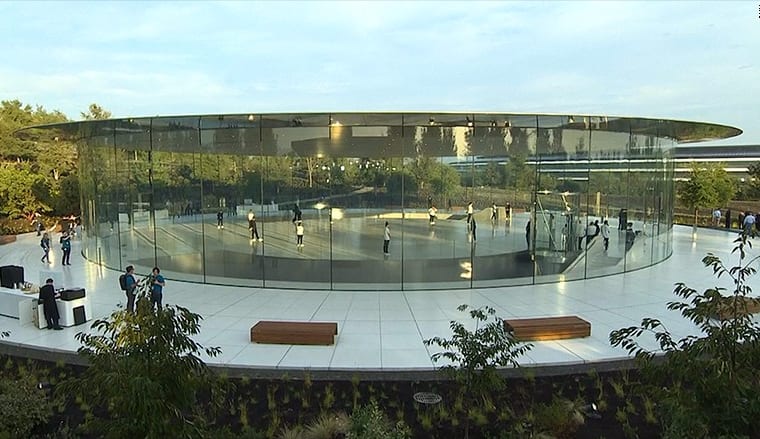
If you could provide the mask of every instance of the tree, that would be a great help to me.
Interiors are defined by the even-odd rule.
[[[435,194],[446,199],[460,187],[460,175],[452,167],[441,164],[437,164],[430,181],[430,187]]]
[[[688,181],[683,182],[678,189],[678,194],[682,202],[690,209],[694,209],[694,227],[696,227],[698,220],[698,210],[701,208],[712,208],[726,205],[729,200],[733,197],[735,190],[733,181],[724,168],[722,164],[704,164],[692,163]]]
[[[95,103],[89,105],[87,112],[80,112],[82,119],[87,120],[101,120],[110,119],[112,116],[111,112],[106,110]]]
[[[521,155],[510,156],[510,157],[506,164],[505,176],[505,180],[507,187],[515,188],[519,190],[530,191],[534,189],[536,181],[535,168],[526,163],[526,157]]]
[[[449,323],[454,336],[448,340],[437,336],[423,341],[426,346],[436,345],[445,350],[434,354],[430,357],[435,363],[444,358],[451,363],[440,368],[452,376],[460,386],[466,407],[476,407],[483,404],[490,392],[501,390],[504,386],[504,379],[497,373],[497,368],[510,365],[515,367],[519,366],[517,359],[532,348],[532,344],[526,344],[518,341],[505,328],[503,320],[495,316],[496,312],[493,308],[486,306],[469,310],[469,316],[476,321],[475,331],[468,330],[463,323],[454,320]],[[465,438],[469,438],[469,412],[465,417]],[[464,304],[456,308],[462,312],[467,311],[471,306]]]
[[[72,378],[61,384],[57,390],[64,396],[79,398],[92,407],[108,409],[107,414],[97,410],[87,424],[92,431],[102,437],[119,438],[150,437],[204,437],[206,415],[198,403],[198,395],[202,392],[217,401],[221,388],[210,371],[199,357],[201,351],[212,357],[222,352],[218,347],[205,348],[191,338],[199,333],[201,317],[180,306],[167,306],[154,313],[146,296],[148,282],[142,280],[136,313],[129,313],[125,310],[115,311],[109,318],[97,320],[92,324],[93,333],[80,332],[75,337],[83,344],[77,352],[91,364],[81,376]]]
[[[400,196],[402,192],[402,188],[403,186],[404,192],[407,196],[416,192],[418,187],[417,179],[415,175],[405,170],[401,171],[393,171],[388,177],[386,181],[387,193]]]
[[[760,195],[760,163],[756,162],[748,166],[748,170],[747,172],[750,177],[749,182],[743,182],[740,189],[744,198],[748,198],[757,199]]]
[[[21,217],[31,212],[44,211],[51,211],[51,206],[43,202],[49,192],[49,188],[43,177],[30,171],[28,167],[23,164],[0,164],[0,214],[15,218]]]
[[[751,246],[746,235],[742,235],[734,241],[736,245],[732,253],[739,256],[738,265],[728,268],[715,254],[709,253],[701,260],[717,278],[728,278],[731,287],[711,287],[701,293],[678,282],[673,293],[682,300],[667,303],[668,310],[677,311],[699,329],[698,334],[674,340],[673,335],[658,319],[644,318],[639,325],[613,331],[609,338],[612,345],[623,347],[640,362],[644,380],[641,393],[659,404],[657,412],[664,429],[663,438],[756,437],[756,420],[760,414],[760,378],[756,372],[760,361],[760,324],[753,319],[748,307],[758,307],[760,300],[750,297],[752,290],[747,279],[756,273],[754,265],[760,257],[748,258],[746,249]],[[659,346],[656,351],[642,347],[638,340],[644,333],[653,335]]]

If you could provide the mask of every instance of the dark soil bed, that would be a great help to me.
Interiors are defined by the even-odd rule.
[[[526,437],[550,427],[555,438],[590,438],[659,437],[659,431],[651,403],[627,396],[638,378],[635,370],[560,376],[509,378],[503,391],[492,393],[480,407],[468,407],[457,385],[450,381],[361,381],[357,378],[349,380],[322,381],[312,380],[308,374],[270,379],[229,378],[230,387],[224,407],[214,418],[215,424],[245,437],[276,437],[287,427],[309,424],[322,414],[340,412],[351,413],[353,409],[375,400],[391,421],[402,420],[412,429],[414,438],[458,438],[464,436],[464,419],[470,417],[470,438]],[[36,437],[99,437],[95,434],[83,434],[77,427],[96,410],[76,401],[71,400],[56,405],[48,423],[35,429]],[[82,371],[81,367],[5,357],[3,361],[3,376],[12,377],[21,370],[29,370],[38,375],[41,383],[53,394],[57,383]],[[584,417],[585,421],[580,427],[563,424],[567,413],[554,413],[548,406],[557,398],[575,401],[578,408],[594,402],[599,412]],[[432,406],[415,402],[414,394],[418,392],[430,392],[441,396],[441,402]]]

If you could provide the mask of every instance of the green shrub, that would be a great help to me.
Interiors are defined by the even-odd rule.
[[[27,220],[23,218],[13,218],[2,216],[4,217],[0,217],[0,235],[16,235],[33,231],[35,230],[35,226]]]
[[[379,408],[375,402],[369,405],[362,407],[351,413],[349,430],[346,439],[402,439],[411,437],[411,431],[401,420],[394,425]]]
[[[538,432],[548,433],[559,439],[575,437],[575,433],[584,422],[584,416],[580,409],[579,404],[564,398],[556,398],[549,404],[541,404],[534,408],[534,426]]]
[[[47,396],[46,391],[38,388],[38,381],[31,375],[26,373],[19,377],[9,377],[3,376],[0,380],[0,437],[6,436],[14,438],[28,437],[34,427],[47,421],[52,411],[52,405]]]
[[[339,435],[345,434],[348,429],[350,424],[350,420],[347,415],[340,413],[338,414],[322,415],[314,422],[307,427],[303,436],[306,439],[332,439],[340,436]]]
[[[757,432],[756,421],[760,415],[760,380],[757,370],[760,365],[760,325],[748,310],[752,297],[750,277],[756,274],[755,266],[760,256],[751,257],[746,253],[752,246],[747,236],[742,235],[734,241],[736,245],[732,253],[738,260],[737,266],[727,267],[715,254],[709,253],[701,261],[718,278],[726,279],[727,287],[712,287],[700,292],[678,282],[673,293],[681,299],[667,304],[669,310],[679,312],[699,330],[697,334],[678,339],[656,318],[644,318],[640,325],[616,330],[609,335],[612,346],[621,346],[641,361],[642,383],[637,392],[656,403],[658,409],[653,413],[662,425],[662,437],[669,438],[755,437]],[[638,341],[645,334],[655,337],[660,349],[648,349]],[[726,303],[733,305],[727,308]]]

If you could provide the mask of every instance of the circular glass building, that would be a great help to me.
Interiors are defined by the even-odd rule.
[[[676,143],[732,137],[742,132],[734,127],[704,123],[607,116],[573,115],[455,113],[304,113],[296,114],[236,114],[138,118],[77,122],[29,128],[78,143],[84,257],[115,270],[133,264],[141,274],[158,265],[167,278],[228,285],[314,289],[393,290],[488,287],[554,282],[615,274],[648,266],[666,259],[672,252],[673,170],[671,151]]]

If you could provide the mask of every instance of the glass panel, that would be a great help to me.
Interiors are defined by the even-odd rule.
[[[624,272],[625,242],[625,224],[620,228],[621,217],[627,214],[627,186],[629,161],[626,157],[626,150],[630,135],[622,131],[624,127],[622,122],[614,121],[621,131],[612,132],[602,130],[607,122],[606,119],[592,118],[591,145],[591,162],[589,178],[589,193],[594,223],[599,222],[599,235],[591,239],[591,244],[586,251],[587,265],[586,269],[587,277],[592,277]],[[607,228],[609,237],[606,245],[603,233],[603,228]],[[591,229],[596,234],[596,225]]]
[[[111,198],[112,203],[106,210],[105,215],[109,219],[108,226],[109,230],[113,221],[114,232],[109,243],[112,252],[121,254],[121,269],[132,264],[138,274],[147,275],[155,264],[155,236],[150,220],[150,200],[152,196],[152,189],[150,183],[150,119],[132,119],[117,122],[114,135],[116,148],[112,152],[116,165],[113,175],[114,187]]]
[[[480,226],[479,240],[475,247],[473,266],[475,278],[474,286],[494,286],[528,284],[534,281],[535,265],[526,240],[526,228],[531,217],[536,183],[536,118],[519,117],[507,118],[503,115],[480,114],[475,116],[476,125],[473,130],[471,146],[474,168],[473,180],[468,180],[468,187],[474,188],[472,197],[478,212],[476,218]]]
[[[589,202],[588,190],[590,162],[590,126],[583,116],[562,116],[557,118],[542,118],[553,128],[539,129],[536,135],[538,178],[536,186],[536,209],[533,223],[532,244],[535,248],[537,282],[550,282],[579,279],[585,277],[586,261],[585,253],[586,243],[585,237],[589,219],[593,222],[593,202]]]
[[[327,289],[331,287],[332,274],[330,262],[331,254],[330,248],[331,228],[328,205],[319,201],[330,196],[329,178],[332,161],[329,155],[331,148],[328,114],[303,116],[297,115],[282,115],[266,116],[262,121],[261,142],[264,155],[262,174],[264,205],[261,212],[262,222],[260,226],[264,241],[261,247],[264,258],[264,286],[317,289]],[[301,246],[298,235],[302,231]]]
[[[402,225],[401,216],[402,194],[401,185],[394,185],[394,176],[401,170],[402,132],[402,118],[398,114],[394,120],[388,117],[350,116],[344,114],[332,116],[333,124],[330,128],[330,150],[337,154],[324,161],[325,180],[329,182],[329,196],[320,196],[314,206],[324,211],[331,220],[330,227],[332,285],[333,289],[370,290],[401,290],[402,260]],[[386,256],[384,242],[386,221],[391,238]],[[382,122],[390,125],[373,125]],[[361,123],[365,126],[351,126]]]
[[[473,267],[471,262],[472,240],[465,223],[467,202],[473,193],[461,190],[460,181],[471,188],[473,158],[469,152],[471,147],[470,129],[466,126],[450,126],[458,123],[466,125],[466,116],[448,114],[430,116],[423,125],[409,126],[405,116],[404,137],[404,163],[393,163],[391,167],[391,180],[402,180],[404,219],[402,223],[404,289],[431,289],[452,287],[465,288],[471,285]],[[420,122],[425,119],[418,115],[412,115],[411,120]]]
[[[200,154],[192,152],[199,149],[199,118],[194,117],[154,119],[152,126],[152,170],[153,198],[156,244],[156,265],[160,267],[165,277],[202,282],[204,270],[202,254],[203,249],[202,230],[196,207],[200,205],[200,180],[197,173]]]

